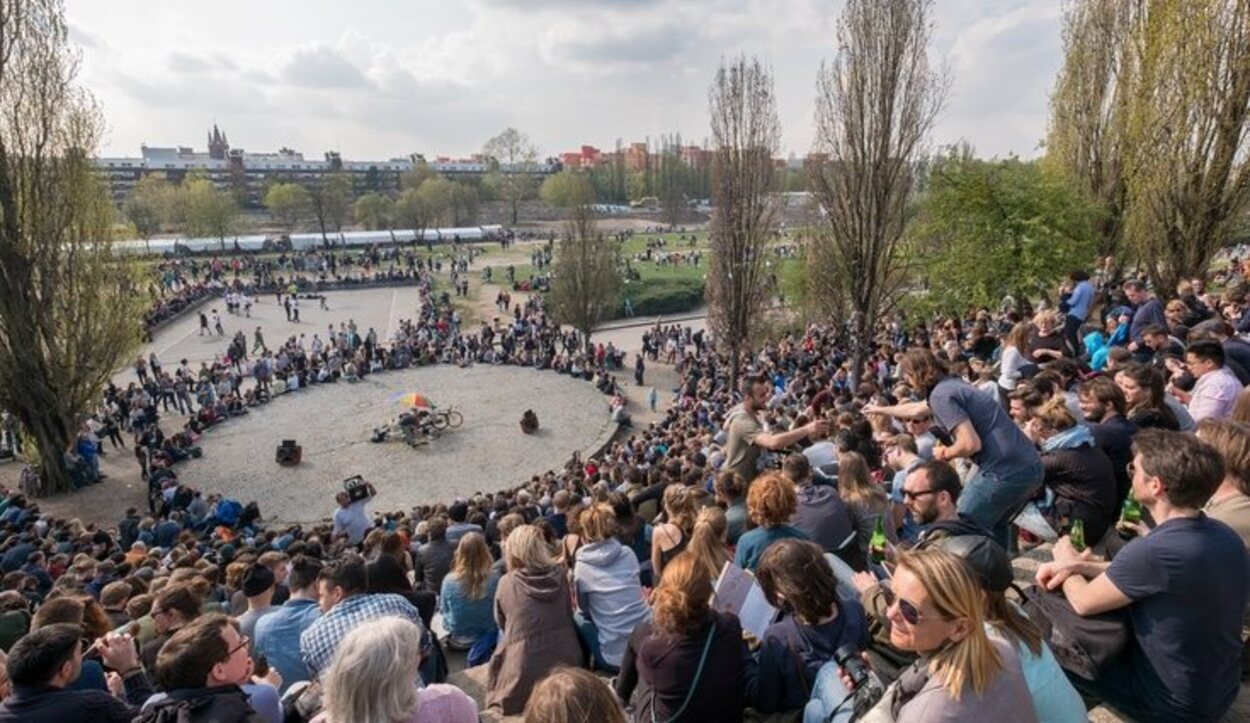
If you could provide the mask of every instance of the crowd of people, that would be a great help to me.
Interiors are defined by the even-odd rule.
[[[533,721],[740,721],[751,710],[809,721],[1082,720],[1096,703],[1139,721],[1220,720],[1233,704],[1249,667],[1250,393],[1245,390],[1244,291],[1235,277],[1218,296],[1195,279],[1166,295],[1137,279],[1074,272],[1053,304],[1008,300],[1002,308],[918,323],[896,316],[883,321],[862,374],[852,373],[847,330],[838,323],[811,324],[750,349],[736,370],[713,338],[675,327],[648,329],[639,354],[674,363],[681,380],[656,421],[632,427],[601,453],[534,476],[515,487],[403,510],[370,511],[371,494],[341,493],[331,522],[316,525],[266,526],[259,508],[197,491],[171,468],[193,447],[206,407],[226,417],[275,394],[418,363],[514,363],[589,377],[615,393],[614,348],[584,354],[579,339],[550,322],[538,297],[516,307],[511,319],[462,330],[426,270],[417,270],[422,307],[390,340],[345,324],[274,346],[233,342],[225,361],[173,376],[172,407],[182,409],[178,378],[197,407],[179,432],[163,439],[157,406],[166,399],[159,360],[148,359],[141,383],[109,391],[111,419],[148,454],[149,506],[110,527],[47,515],[17,490],[0,499],[0,648],[8,652],[0,721],[476,721],[479,704],[448,681],[450,660],[485,666],[483,710]],[[750,571],[774,614],[761,629],[718,601],[718,580],[735,566]],[[1041,544],[1050,555],[1023,587],[1012,558]]]

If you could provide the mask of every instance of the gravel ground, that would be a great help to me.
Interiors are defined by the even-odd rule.
[[[245,501],[256,500],[266,520],[306,522],[321,519],[333,511],[332,497],[344,478],[360,473],[379,489],[374,510],[408,508],[510,487],[526,481],[529,475],[562,465],[572,450],[586,449],[608,425],[607,399],[590,384],[552,373],[519,368],[478,365],[470,368],[439,366],[374,375],[357,384],[322,385],[282,397],[207,432],[201,441],[205,456],[184,466],[179,473],[200,487]],[[387,401],[394,392],[418,391],[441,407],[454,406],[464,414],[465,424],[414,450],[399,440],[371,443],[371,429],[398,414],[402,408]],[[274,463],[274,450],[281,440],[295,438],[303,447],[303,464],[285,468]],[[538,435],[523,435],[518,424],[522,411],[532,407],[542,423]]]

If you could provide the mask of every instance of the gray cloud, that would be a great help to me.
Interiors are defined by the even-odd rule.
[[[169,57],[169,68],[176,72],[197,74],[209,71],[213,66],[205,59],[179,51],[173,51]]]
[[[296,51],[283,67],[281,74],[283,79],[298,86],[317,89],[366,89],[370,84],[362,71],[332,48],[324,45],[318,45],[310,48],[302,48]]]
[[[558,57],[592,66],[613,66],[621,64],[648,66],[665,63],[678,56],[684,51],[693,38],[690,28],[674,24],[657,27],[636,26],[622,31],[609,32],[596,36],[575,36],[556,43],[553,51]]]

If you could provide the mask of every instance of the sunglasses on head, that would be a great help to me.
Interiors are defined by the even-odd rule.
[[[918,608],[912,603],[896,595],[888,583],[882,583],[881,587],[887,606],[891,607],[897,604],[900,614],[904,621],[911,625],[917,625],[923,618]]]

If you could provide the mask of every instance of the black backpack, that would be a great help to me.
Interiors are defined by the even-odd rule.
[[[1080,616],[1060,591],[1052,591],[1033,585],[1024,590],[1016,589],[1021,595],[1026,613],[1039,630],[1063,669],[1088,680],[1095,680],[1100,671],[1124,651],[1129,641],[1130,625],[1125,608],[1088,616]]]

